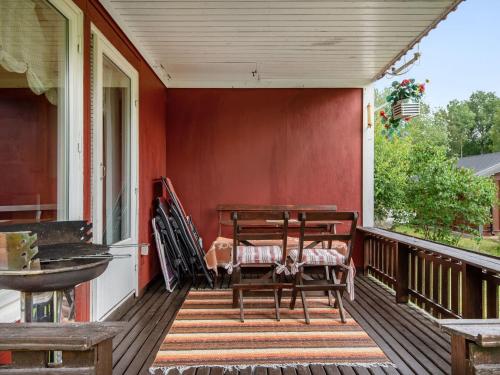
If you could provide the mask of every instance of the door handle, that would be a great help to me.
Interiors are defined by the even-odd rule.
[[[101,179],[103,180],[106,176],[106,167],[105,165],[101,163]]]

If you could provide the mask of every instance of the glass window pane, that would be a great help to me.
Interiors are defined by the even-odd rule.
[[[105,54],[103,60],[103,157],[106,177],[103,182],[104,205],[103,209],[104,225],[104,241],[110,244],[130,237],[130,114],[131,106],[130,97],[131,79],[115,65]]]
[[[0,221],[32,221],[62,219],[67,219],[67,81],[68,59],[68,20],[45,0],[1,0],[0,5],[0,170],[2,174],[2,182],[0,186]]]

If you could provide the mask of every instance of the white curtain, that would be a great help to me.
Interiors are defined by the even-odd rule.
[[[44,0],[0,0],[0,65],[7,71],[26,75],[29,88],[37,95],[44,94],[52,104],[57,105],[57,88],[61,86],[60,82],[62,70],[65,66],[66,48],[66,19]]]

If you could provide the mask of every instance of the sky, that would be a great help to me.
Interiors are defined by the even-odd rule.
[[[437,28],[433,30],[420,42],[419,51],[421,55],[420,61],[406,74],[396,77],[388,77],[380,79],[375,85],[378,90],[390,85],[392,81],[407,78],[415,78],[419,83],[429,79],[424,100],[433,108],[445,106],[450,101],[454,99],[463,100],[468,98],[472,92],[479,90],[495,92],[500,97],[500,0],[466,0],[460,4],[455,12],[450,13],[446,19],[438,24]],[[416,48],[405,56],[408,61],[417,50]],[[401,60],[395,67],[402,66]]]

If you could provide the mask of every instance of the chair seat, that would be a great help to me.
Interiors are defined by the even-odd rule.
[[[305,263],[305,265],[335,266],[336,265],[343,264],[345,260],[345,256],[340,253],[335,249],[329,249],[317,248],[307,249],[307,248],[303,250],[302,259],[299,263]],[[299,253],[299,249],[294,249],[289,252],[290,258],[296,263]]]
[[[277,262],[281,264],[282,256],[282,250],[280,246],[237,246],[237,264],[273,264]]]

